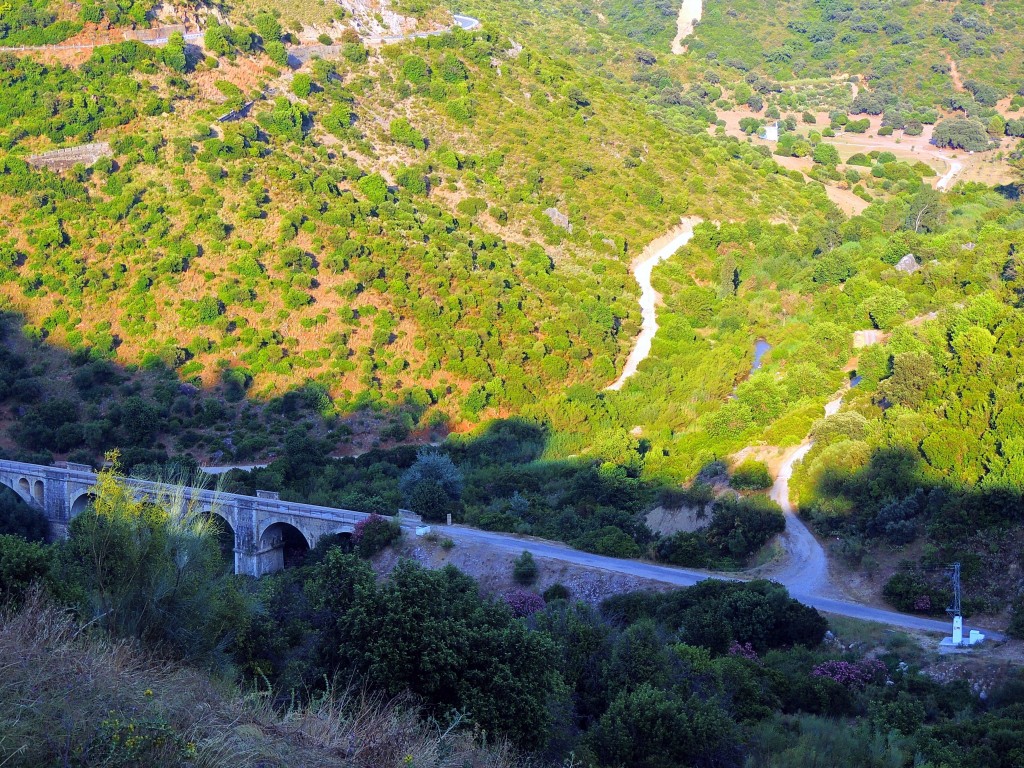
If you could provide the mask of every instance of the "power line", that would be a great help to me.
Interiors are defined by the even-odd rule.
[[[961,615],[961,576],[960,572],[961,566],[960,562],[955,562],[952,567],[952,571],[953,603],[951,607],[947,608],[947,613],[954,617]]]

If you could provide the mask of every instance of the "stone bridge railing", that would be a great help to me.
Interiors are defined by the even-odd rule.
[[[233,535],[236,573],[258,576],[282,568],[289,548],[311,549],[324,535],[351,534],[356,523],[368,517],[367,513],[281,500],[275,492],[258,491],[256,497],[191,487],[177,489],[172,493],[168,485],[127,477],[125,481],[141,498],[163,499],[179,496],[200,512],[218,515]],[[54,467],[0,460],[0,482],[13,490],[27,503],[45,513],[56,536],[65,535],[68,523],[92,502],[97,475],[87,466],[68,463]]]
[[[71,168],[78,163],[90,166],[103,156],[112,156],[112,150],[108,142],[96,142],[70,147],[62,148],[27,157],[26,162],[36,167],[46,167],[52,170],[65,170]]]
[[[192,27],[187,28],[182,25],[172,25],[166,27],[148,28],[137,30],[122,30],[118,33],[98,36],[93,39],[75,43],[59,43],[46,45],[26,46],[0,46],[0,52],[12,52],[17,53],[38,51],[45,52],[88,50],[109,45],[113,45],[127,41],[134,40],[153,47],[158,47],[168,44],[171,33],[183,31],[183,38],[187,43],[203,39],[204,33]]]

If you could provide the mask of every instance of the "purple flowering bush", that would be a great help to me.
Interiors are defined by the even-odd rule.
[[[729,655],[741,657],[754,662],[759,662],[759,658],[755,650],[750,642],[746,642],[742,644],[734,640],[728,651]]]
[[[377,514],[373,514],[361,520],[355,525],[352,540],[354,547],[360,556],[367,558],[372,556],[402,536],[399,523]]]
[[[851,662],[836,660],[832,660],[821,663],[814,668],[812,674],[819,677],[826,677],[849,688],[863,688],[870,683],[881,683],[885,681],[887,671],[885,665],[877,659],[866,659],[856,662]]]
[[[525,589],[518,588],[514,588],[504,593],[503,597],[506,603],[517,618],[521,618],[526,617],[543,609],[546,604],[542,596],[536,593]]]

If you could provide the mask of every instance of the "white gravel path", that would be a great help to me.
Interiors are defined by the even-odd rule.
[[[683,54],[687,50],[682,41],[693,33],[696,23],[702,16],[703,0],[683,0],[677,20],[677,34],[672,43],[671,51],[675,54]]]
[[[650,354],[652,343],[658,327],[656,317],[656,306],[661,296],[655,291],[651,283],[651,278],[654,267],[671,256],[691,240],[694,228],[701,220],[697,218],[688,218],[668,233],[647,246],[633,265],[634,276],[641,288],[640,302],[642,319],[642,329],[619,377],[606,389],[613,390],[620,390],[627,379],[635,373],[640,363]]]

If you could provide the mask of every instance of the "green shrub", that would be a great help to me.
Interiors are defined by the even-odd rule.
[[[402,62],[401,69],[402,75],[410,82],[416,85],[424,84],[428,82],[431,74],[431,69],[425,60],[418,56],[413,55],[405,56]]]
[[[401,527],[397,520],[387,518],[381,515],[374,514],[358,522],[352,537],[356,552],[363,558],[369,558],[401,538],[402,532]]]
[[[299,98],[305,99],[309,96],[312,88],[312,78],[309,74],[303,73],[296,73],[293,78],[291,88],[293,94]]]
[[[287,65],[288,57],[286,49],[283,43],[278,40],[274,40],[264,44],[264,49],[268,57],[277,64],[281,66]]]
[[[0,534],[0,607],[12,605],[17,606],[23,602],[27,591],[35,584],[45,585],[49,577],[52,563],[52,553],[50,548],[40,543],[27,541],[19,536]]]
[[[474,217],[480,213],[487,210],[488,204],[486,200],[476,197],[468,197],[459,202],[457,206],[458,212],[466,216]]]
[[[1018,639],[1024,639],[1024,595],[1018,595],[1012,604],[1012,610],[1009,624],[1007,630],[1007,634]]]
[[[560,583],[555,583],[546,589],[542,595],[546,603],[550,603],[559,600],[569,600],[571,596],[570,590],[564,585]]]
[[[949,600],[949,596],[943,592],[934,588],[925,580],[921,574],[914,571],[900,571],[892,576],[883,587],[883,595],[890,604],[900,611],[910,613],[942,614]]]
[[[372,204],[378,205],[384,202],[387,197],[388,191],[387,183],[380,174],[374,173],[363,177],[356,183],[360,190]]]
[[[62,545],[59,569],[61,581],[75,585],[81,614],[116,635],[134,637],[154,646],[162,646],[183,657],[209,662],[219,655],[228,635],[244,620],[242,604],[236,600],[230,569],[226,569],[213,525],[171,488],[157,500],[136,501],[132,490],[110,470],[98,475],[93,505],[70,521],[68,541]]]
[[[734,488],[741,490],[761,490],[772,486],[772,477],[766,464],[749,458],[734,468],[730,480],[730,485]]]
[[[342,54],[347,60],[355,64],[360,64],[365,62],[368,57],[368,52],[364,45],[360,42],[346,42],[342,48]]]
[[[656,558],[661,561],[685,567],[702,568],[709,565],[708,556],[708,545],[704,535],[701,531],[693,532],[681,531],[661,539],[658,543],[655,552]]]
[[[530,552],[524,550],[522,554],[514,561],[513,572],[513,577],[516,582],[527,587],[536,581],[538,574],[538,565]]]
[[[839,153],[835,146],[825,143],[820,143],[815,146],[812,155],[813,161],[818,164],[833,167],[839,164],[840,160]]]
[[[606,526],[588,533],[571,542],[572,546],[581,550],[611,557],[628,558],[640,557],[641,551],[636,541],[620,529],[612,526]]]
[[[40,511],[27,505],[12,491],[4,489],[0,494],[0,535],[9,535],[18,536],[29,541],[42,541],[47,537],[49,530],[49,524],[44,514]],[[75,427],[75,423],[61,422],[53,424],[58,430]],[[47,442],[59,439],[55,433]],[[39,425],[46,429],[46,421]]]
[[[407,118],[399,117],[391,122],[389,130],[391,138],[397,143],[402,144],[417,149],[425,149],[426,143],[424,138],[411,124]]]

